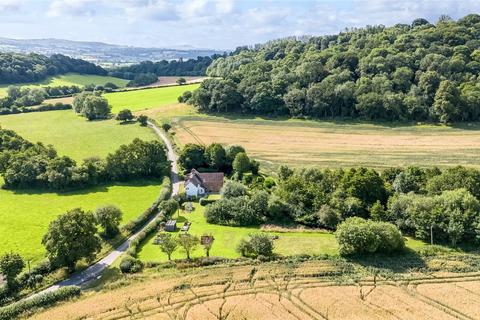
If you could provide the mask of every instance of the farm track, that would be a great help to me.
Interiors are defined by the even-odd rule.
[[[461,275],[413,277],[409,279],[394,280],[386,279],[366,279],[354,282],[340,283],[335,276],[316,272],[297,273],[301,270],[263,270],[259,273],[233,267],[234,270],[219,270],[208,275],[202,274],[178,278],[176,284],[169,279],[151,280],[158,283],[158,289],[145,290],[145,295],[139,294],[139,287],[133,293],[136,297],[130,296],[123,302],[102,310],[92,310],[88,307],[85,314],[79,315],[78,319],[105,319],[109,320],[132,319],[198,319],[201,313],[203,319],[345,319],[344,306],[350,304],[363,310],[355,319],[422,319],[422,314],[435,313],[434,319],[476,319],[472,315],[476,310],[463,310],[458,306],[454,306],[418,291],[422,286],[467,283],[479,289],[470,292],[476,298],[480,293],[480,277],[478,273]],[[258,309],[271,311],[270,317],[252,314],[249,308],[254,306]],[[80,310],[84,310],[83,302],[88,304],[88,300],[96,296],[91,296],[74,303],[71,308]],[[397,312],[398,305],[405,310],[413,310],[411,318]],[[43,316],[38,314],[38,319],[52,319],[48,311]],[[390,301],[394,305],[386,304],[382,300]],[[169,281],[167,286],[163,285],[165,281]],[[237,270],[243,275],[236,274]],[[368,313],[372,317],[365,317]]]

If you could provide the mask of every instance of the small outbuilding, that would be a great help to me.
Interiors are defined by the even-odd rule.
[[[176,230],[176,220],[168,220],[165,225],[164,230],[168,232],[175,232]]]

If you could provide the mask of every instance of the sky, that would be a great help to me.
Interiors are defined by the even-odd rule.
[[[455,20],[469,13],[480,13],[480,0],[290,0],[100,0],[0,0],[0,37],[25,39],[52,38],[86,41],[97,41],[116,44],[144,47],[173,47],[186,46],[226,50],[242,45],[250,45],[288,36],[334,34],[347,28],[381,24],[388,26],[398,23],[410,23],[413,19],[421,17],[435,23],[440,15],[447,14]]]

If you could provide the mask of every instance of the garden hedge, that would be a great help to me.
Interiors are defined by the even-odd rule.
[[[26,300],[19,301],[4,307],[0,308],[0,320],[9,320],[14,319],[21,315],[25,313],[30,312],[38,308],[43,308],[51,306],[58,302],[68,300],[80,296],[81,292],[80,288],[76,286],[66,286],[54,291],[38,295],[30,299]]]

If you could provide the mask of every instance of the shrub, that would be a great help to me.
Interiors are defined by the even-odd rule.
[[[333,230],[337,227],[337,225],[340,221],[341,217],[337,210],[334,209],[328,205],[323,205],[319,210],[317,213],[318,219],[318,224],[322,227]]]
[[[143,267],[143,263],[139,260],[129,255],[128,255],[124,257],[120,263],[120,269],[122,273],[136,273],[140,271]]]
[[[25,266],[24,261],[20,255],[15,253],[7,253],[0,257],[0,273],[3,274],[6,279],[8,286],[11,290],[14,285],[16,277],[18,276]]]
[[[170,200],[162,201],[159,206],[159,210],[163,212],[164,216],[168,218],[172,216],[179,208],[179,203],[174,199],[168,199]]]
[[[5,307],[0,308],[0,320],[8,320],[13,319],[24,313],[29,312],[33,312],[35,309],[48,307],[58,302],[68,300],[80,296],[81,292],[80,288],[76,286],[66,286],[58,289],[58,290],[38,295],[28,300],[23,300],[12,304]]]
[[[171,125],[168,123],[163,123],[162,125],[162,129],[166,132],[167,132],[171,129]]]
[[[123,213],[119,208],[113,205],[109,205],[97,208],[94,214],[96,221],[103,229],[104,235],[108,238],[112,238],[119,233],[119,225],[121,221]]]
[[[400,232],[396,226],[390,223],[384,222],[378,222],[367,220],[357,217],[353,217],[347,219],[337,227],[336,236],[339,245],[340,255],[347,255],[373,253],[379,252],[388,253],[399,250],[404,249],[404,240]]]
[[[128,109],[124,109],[120,111],[119,112],[116,117],[116,120],[124,122],[127,122],[133,120],[134,116],[130,110]]]
[[[244,196],[247,194],[247,187],[241,183],[236,181],[228,180],[224,185],[221,190],[221,194],[223,198],[230,198]]]
[[[137,120],[140,124],[142,126],[147,126],[148,116],[144,115],[139,115],[137,119]]]
[[[205,206],[209,204],[215,203],[218,200],[214,199],[201,198],[199,201],[199,203],[201,206]]]
[[[185,91],[182,95],[178,97],[178,102],[183,103],[188,103],[192,97],[192,92],[190,91]]]
[[[238,245],[237,250],[242,256],[247,257],[256,258],[261,256],[265,257],[269,257],[273,256],[273,251],[274,247],[272,238],[270,236],[263,234],[251,234],[248,239],[242,239]]]

